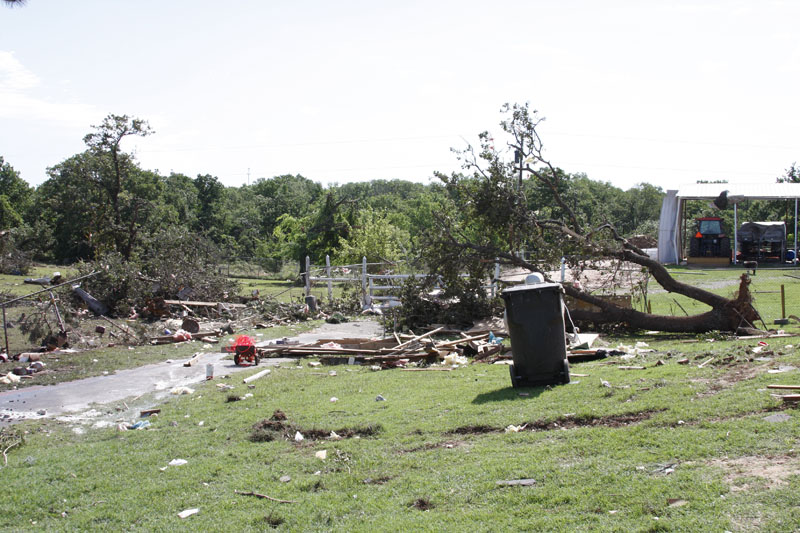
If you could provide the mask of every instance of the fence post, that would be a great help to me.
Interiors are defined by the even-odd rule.
[[[364,255],[362,258],[362,290],[364,307],[367,307],[371,305],[371,294],[367,290],[367,260]]]
[[[328,279],[327,283],[328,295],[329,303],[332,303],[333,299],[332,295],[332,291],[331,270],[330,259],[329,255],[326,255],[326,276]]]
[[[310,295],[310,257],[306,255],[305,262],[305,290],[305,295],[306,297]]]

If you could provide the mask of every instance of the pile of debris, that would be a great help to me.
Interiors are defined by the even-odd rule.
[[[398,335],[378,340],[360,339],[321,340],[312,344],[290,344],[288,340],[278,340],[266,347],[258,348],[260,357],[319,357],[322,364],[330,365],[345,364],[373,365],[385,368],[403,367],[413,362],[423,366],[441,362],[450,366],[466,363],[465,356],[471,356],[478,360],[486,360],[501,353],[504,349],[500,339],[489,332],[472,336],[462,333],[461,339],[437,341],[431,337],[442,331],[441,327],[420,335]]]

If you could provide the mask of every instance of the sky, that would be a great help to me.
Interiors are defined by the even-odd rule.
[[[450,149],[476,143],[478,133],[487,130],[500,139],[500,107],[507,102],[528,103],[546,119],[540,130],[547,158],[557,167],[626,189],[645,182],[667,189],[699,180],[727,180],[732,183],[771,183],[800,157],[800,44],[797,34],[800,1],[679,0],[373,1],[255,0],[29,0],[21,7],[0,6],[0,155],[34,187],[47,179],[46,169],[86,149],[82,138],[110,113],[147,119],[155,134],[124,140],[123,149],[134,153],[143,168],[163,173],[210,174],[232,187],[283,174],[299,174],[324,185],[376,179],[400,179],[429,183],[435,171],[454,172],[460,167]]]

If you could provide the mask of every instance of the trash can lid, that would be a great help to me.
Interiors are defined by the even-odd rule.
[[[517,285],[503,289],[501,295],[510,293],[526,291],[556,291],[560,292],[564,289],[560,283],[540,283],[538,284],[527,284]]]

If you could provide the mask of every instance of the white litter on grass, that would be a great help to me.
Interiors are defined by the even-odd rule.
[[[372,365],[371,367],[370,365],[370,370],[373,371],[380,371],[381,369],[382,368],[378,365]]]
[[[331,431],[329,438],[336,440],[340,439],[341,438],[335,431]]]
[[[309,362],[308,365],[310,367],[317,367],[321,366],[321,363],[319,362],[311,361],[313,362]]]
[[[179,518],[184,519],[188,517],[198,513],[200,509],[196,508],[192,508],[194,509],[187,509],[178,513]]]
[[[444,357],[443,364],[446,366],[457,367],[461,365],[465,365],[469,362],[467,358],[456,353],[449,353]]]
[[[507,426],[504,431],[507,433],[515,432],[519,432],[523,430],[527,425],[528,424],[518,425],[520,426],[515,425],[511,425]]]
[[[330,400],[331,403],[334,403],[338,401],[338,398],[336,397],[331,397]]]
[[[172,459],[168,464],[168,466],[179,466],[184,465],[188,463],[188,461],[184,459]]]
[[[170,391],[172,395],[185,395],[192,394],[196,391],[188,387],[183,386],[179,386],[174,388]]]
[[[304,436],[298,431],[297,431],[294,437],[294,439],[296,442],[300,442],[304,440]]]
[[[761,346],[758,346],[751,348],[752,353],[756,354],[760,353],[763,349],[763,347]]]
[[[649,346],[646,342],[639,341],[633,346],[622,344],[620,344],[614,349],[625,353],[621,358],[622,359],[628,360],[633,358],[644,353],[654,352],[655,350],[649,348]]]
[[[321,460],[326,460],[327,456],[327,450],[320,450],[315,453],[315,457]]]

